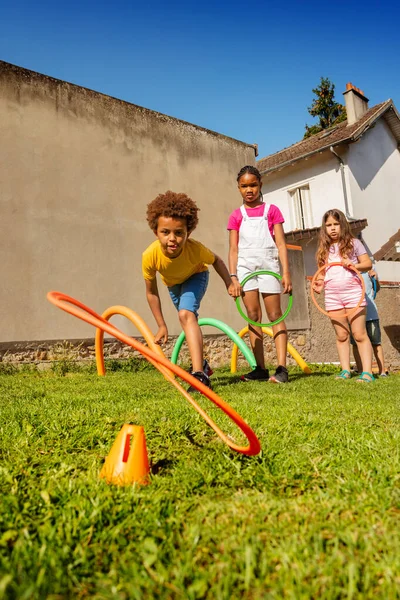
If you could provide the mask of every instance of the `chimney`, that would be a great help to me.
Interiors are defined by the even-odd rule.
[[[347,115],[347,125],[351,125],[361,118],[368,110],[368,98],[364,95],[363,91],[356,87],[351,83],[346,83],[346,90],[343,94],[345,98],[345,102]]]

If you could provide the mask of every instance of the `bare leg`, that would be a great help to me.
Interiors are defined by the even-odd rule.
[[[366,329],[366,308],[364,308],[351,319],[351,327],[353,336],[357,344],[362,366],[362,370],[365,372],[372,373],[372,347]]]
[[[350,331],[348,322],[346,317],[344,317],[345,311],[342,309],[338,310],[328,312],[335,330],[336,338],[336,345],[342,370],[350,371]]]
[[[203,371],[203,336],[195,314],[193,312],[186,310],[180,310],[178,313],[180,323],[185,334],[188,347],[192,362],[192,367],[194,372]]]
[[[354,358],[356,363],[357,370],[360,374],[362,371],[362,364],[360,356],[357,345],[354,345],[352,346]]]
[[[263,334],[261,328],[249,324],[249,337],[252,350],[255,357],[257,366],[265,370],[265,365],[263,343]],[[243,293],[243,301],[246,308],[247,314],[250,319],[256,322],[261,322],[262,316],[259,294],[258,290],[251,290]]]
[[[281,321],[280,323],[272,327],[273,332],[278,364],[279,365],[286,367],[287,355],[287,330],[284,321]],[[276,320],[282,316],[282,312],[280,302],[280,294],[262,294],[268,318],[271,322]]]
[[[372,345],[373,350],[376,361],[378,366],[379,374],[381,375],[385,373],[386,371],[384,360],[384,357],[383,348],[381,344],[377,345]]]

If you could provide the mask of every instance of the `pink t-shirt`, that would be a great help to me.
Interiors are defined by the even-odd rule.
[[[279,208],[275,205],[271,204],[268,211],[268,224],[270,232],[272,237],[274,237],[274,225],[280,223],[284,223],[284,219],[282,214]],[[227,229],[239,231],[243,219],[240,207],[232,212],[229,218],[228,223]],[[254,208],[245,207],[246,212],[249,217],[261,217],[264,213],[265,203],[264,203]]]
[[[331,282],[331,285],[341,285],[341,282],[355,278],[358,280],[357,274],[353,271],[339,266],[326,269],[325,280],[325,284]],[[368,253],[360,240],[356,238],[353,238],[353,250],[349,253],[348,258],[353,264],[357,264],[359,256]],[[329,247],[328,263],[335,262],[341,262],[342,258],[339,252],[339,247],[338,242]]]

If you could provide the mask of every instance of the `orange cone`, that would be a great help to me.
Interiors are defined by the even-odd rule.
[[[149,483],[149,474],[150,470],[146,445],[144,430],[143,426],[137,426],[129,424],[124,424],[115,441],[100,473],[100,478],[104,478],[106,482],[121,486],[137,483],[145,485]]]

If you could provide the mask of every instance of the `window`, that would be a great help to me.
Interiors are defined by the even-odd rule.
[[[294,225],[293,229],[305,229],[313,227],[313,222],[311,206],[310,191],[309,185],[308,184],[289,191],[291,201],[290,204],[292,219]]]

